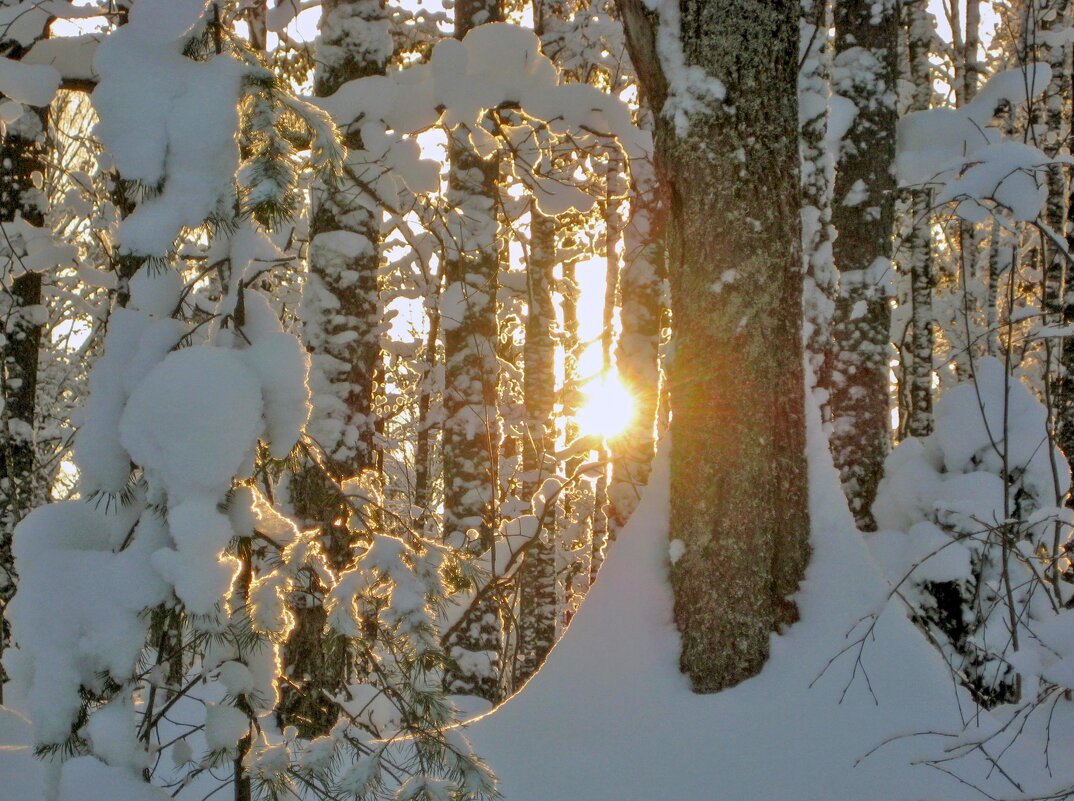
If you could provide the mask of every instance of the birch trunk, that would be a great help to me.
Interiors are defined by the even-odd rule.
[[[909,247],[909,265],[911,288],[911,356],[909,372],[909,405],[906,431],[910,436],[921,437],[929,435],[933,430],[932,381],[934,339],[934,318],[932,306],[933,278],[931,246],[931,193],[926,189],[913,189],[910,193],[910,212],[912,216]],[[924,111],[930,107],[932,87],[929,59],[933,27],[927,0],[914,0],[906,5],[911,82],[913,87],[909,111]]]
[[[448,202],[454,216],[451,226],[452,242],[445,266],[446,283],[440,310],[445,350],[445,417],[443,432],[444,494],[444,535],[447,542],[457,546],[467,545],[478,554],[490,554],[494,565],[497,492],[497,455],[502,434],[497,407],[499,368],[496,351],[498,336],[496,302],[499,260],[497,210],[498,160],[484,161],[470,146],[466,130],[459,128],[450,133],[449,156],[450,164]],[[499,606],[492,592],[467,611],[467,621],[447,645],[457,667],[449,671],[445,684],[451,693],[477,695],[494,702],[502,698],[501,673],[502,629]],[[501,20],[502,14],[498,0],[459,0],[455,6],[455,37],[460,39],[477,25]],[[477,541],[467,542],[469,529],[478,532]],[[444,308],[445,297],[451,308]]]
[[[522,493],[524,499],[533,498],[546,478],[556,473],[554,463],[549,463],[555,450],[553,413],[555,398],[555,312],[552,293],[556,260],[556,223],[554,218],[543,215],[534,202],[531,206],[531,236],[527,274],[528,306],[524,352],[524,393],[527,424],[523,447],[523,470]],[[527,552],[521,567],[518,644],[520,659],[515,685],[519,686],[538,670],[554,643],[556,631],[557,594],[556,589],[556,556],[553,536],[555,515],[544,514],[544,531],[537,531],[537,539]]]

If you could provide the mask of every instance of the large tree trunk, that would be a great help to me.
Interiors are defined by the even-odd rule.
[[[688,116],[657,117],[656,160],[671,193],[669,244],[675,358],[669,370],[672,403],[671,504],[670,534],[675,558],[671,570],[676,622],[682,634],[681,666],[696,692],[715,692],[756,674],[768,657],[770,634],[798,618],[792,599],[809,557],[809,521],[805,445],[801,245],[797,91],[799,7],[794,1],[718,0],[705,3],[680,2],[684,62],[721,83],[726,95],[723,104],[696,88]],[[656,53],[657,26],[675,22],[658,18],[639,0],[619,0],[631,56],[652,110],[668,110],[669,83]]]
[[[489,553],[495,546],[497,494],[497,456],[502,432],[497,407],[499,368],[496,351],[498,332],[496,305],[499,260],[496,200],[499,174],[498,160],[484,161],[470,146],[467,131],[459,128],[450,133],[449,155],[450,163],[448,199],[454,218],[449,228],[453,239],[445,265],[445,285],[441,313],[445,352],[445,418],[443,426],[444,502],[444,534],[446,541],[458,547],[467,543],[467,530],[477,530],[478,540],[469,544],[477,554]],[[449,653],[461,666],[447,675],[447,687],[452,693],[478,695],[494,702],[502,697],[501,676],[502,626],[495,593],[489,593],[466,613],[468,619],[449,644]],[[455,7],[455,37],[461,40],[473,27],[502,18],[498,0],[457,0]]]
[[[304,524],[322,526],[325,547],[335,570],[346,568],[352,560],[353,535],[348,507],[338,485],[342,480],[376,467],[374,401],[376,371],[380,356],[379,336],[382,318],[377,276],[382,245],[380,204],[364,187],[376,185],[380,167],[364,148],[358,122],[343,132],[347,154],[344,174],[314,185],[310,227],[309,272],[302,302],[305,341],[311,356],[312,412],[308,431],[324,454],[308,456],[291,477],[289,489],[295,513]],[[325,611],[315,600],[323,588],[311,572],[307,604],[296,610],[297,623],[282,655],[290,683],[284,685],[279,710],[281,722],[296,726],[304,737],[326,733],[336,721],[337,709],[324,693],[341,691],[348,678],[351,657],[343,648],[327,653],[324,644]],[[383,0],[325,0],[316,48],[315,94],[322,97],[333,94],[344,82],[383,73],[393,50]],[[255,35],[260,35],[260,16],[253,14]]]
[[[890,425],[888,391],[890,309],[886,289],[890,279],[895,191],[894,164],[896,112],[895,106],[898,21],[894,0],[835,0],[834,11],[836,37],[832,90],[853,102],[858,111],[841,147],[836,174],[832,220],[838,234],[834,244],[834,259],[840,275],[840,287],[835,309],[831,373],[832,452],[857,522],[865,530],[876,527],[870,510],[890,444]]]
[[[377,279],[381,248],[382,207],[367,188],[376,185],[382,168],[364,148],[359,130],[361,119],[343,131],[347,151],[344,176],[317,183],[312,192],[313,207],[310,225],[309,276],[303,296],[304,333],[312,358],[313,408],[308,431],[325,451],[329,471],[343,479],[375,465],[374,385],[380,353],[379,336],[382,321]],[[384,73],[392,48],[383,0],[326,0],[316,50],[315,94],[329,96],[347,81]],[[338,518],[337,510],[321,506],[314,491],[309,499],[301,491],[304,472],[292,493],[298,515],[309,522],[327,522]]]

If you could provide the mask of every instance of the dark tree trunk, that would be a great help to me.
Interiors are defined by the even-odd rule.
[[[797,81],[799,5],[795,2],[746,0],[680,3],[684,59],[720,81],[727,94],[723,103],[708,99],[682,125],[662,113],[670,90],[657,56],[655,15],[639,0],[619,0],[631,57],[657,119],[656,162],[670,190],[669,243],[674,355],[669,373],[672,410],[671,503],[670,537],[681,545],[671,571],[676,621],[683,637],[680,664],[697,692],[715,692],[757,674],[768,656],[770,634],[798,618],[791,595],[796,591],[810,554],[805,437]]]

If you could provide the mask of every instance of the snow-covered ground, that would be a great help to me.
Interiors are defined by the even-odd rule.
[[[798,601],[803,620],[772,640],[772,658],[759,676],[721,694],[694,696],[677,667],[678,641],[667,574],[668,461],[666,446],[657,461],[653,482],[635,516],[621,534],[582,609],[540,673],[511,701],[467,726],[475,748],[499,775],[505,801],[648,801],[661,798],[887,801],[983,799],[972,783],[1003,799],[1037,797],[1074,781],[1069,758],[1074,734],[1069,708],[1051,717],[1050,776],[1045,761],[1044,712],[1033,717],[995,770],[976,751],[940,766],[959,775],[965,782],[925,762],[944,756],[944,749],[978,739],[1001,723],[976,711],[965,692],[954,683],[936,651],[910,623],[899,600],[888,600],[888,589],[848,511],[814,412],[810,437],[813,555]],[[34,801],[47,798],[48,768],[31,757],[31,726],[16,710],[0,708],[0,801]],[[115,788],[86,786],[84,798],[118,801]],[[1001,738],[988,746],[994,756],[1007,741]],[[17,688],[9,686],[8,697],[18,709]],[[131,798],[150,792],[143,784]]]
[[[798,599],[802,621],[772,640],[772,656],[759,676],[719,695],[694,696],[677,666],[678,642],[667,575],[668,461],[665,447],[645,499],[613,548],[585,604],[543,668],[518,695],[468,728],[475,747],[499,775],[507,801],[648,801],[661,798],[722,800],[783,799],[798,801],[886,801],[982,799],[982,794],[921,760],[939,757],[956,739],[931,735],[900,737],[920,732],[960,732],[974,709],[965,692],[956,686],[936,651],[914,627],[873,562],[847,508],[814,412],[810,441],[813,558]],[[1057,787],[1071,776],[1047,775],[1042,739],[1027,730],[1002,761],[1021,791],[976,754],[942,765],[1000,798],[1022,798]],[[1069,767],[1071,734],[1055,719],[1051,747],[1052,768]],[[871,623],[873,611],[880,615],[862,649],[856,645]],[[983,730],[973,728],[963,740],[981,736]],[[980,726],[996,725],[984,716]]]

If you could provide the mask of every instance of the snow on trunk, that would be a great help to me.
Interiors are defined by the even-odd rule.
[[[444,539],[456,548],[467,544],[479,555],[495,548],[497,488],[497,456],[502,435],[497,403],[500,370],[497,355],[498,327],[496,305],[499,262],[499,238],[497,212],[499,160],[485,160],[472,147],[467,129],[460,125],[450,132],[448,202],[451,210],[449,251],[445,264],[446,285],[441,297],[441,321],[445,350],[445,375],[443,439],[444,487]],[[468,623],[459,628],[448,649],[458,666],[447,675],[447,689],[458,694],[472,694],[494,701],[502,697],[501,676],[502,628],[497,600],[489,592],[467,611]],[[460,0],[455,6],[455,38],[462,39],[471,29],[484,23],[500,21],[502,13],[498,0]],[[477,531],[476,539],[468,539],[469,530]]]
[[[870,512],[890,438],[888,371],[890,314],[888,288],[891,278],[895,189],[894,161],[896,141],[896,60],[898,37],[897,7],[893,0],[837,0],[834,5],[835,53],[833,68],[833,91],[852,103],[853,119],[840,147],[835,180],[832,220],[838,234],[834,244],[834,259],[839,271],[839,292],[835,307],[831,367],[832,450],[855,516],[862,529],[874,528]]]

